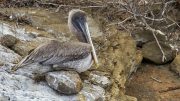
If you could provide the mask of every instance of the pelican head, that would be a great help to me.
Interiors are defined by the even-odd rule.
[[[92,52],[93,58],[96,64],[98,64],[97,56],[95,51],[94,46],[91,39],[89,29],[87,22],[87,17],[85,12],[81,10],[77,9],[74,9],[69,12],[68,21],[68,25],[71,33],[75,34],[77,38],[80,42],[88,43],[91,44],[92,48]]]

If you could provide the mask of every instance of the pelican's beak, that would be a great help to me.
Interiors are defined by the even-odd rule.
[[[91,45],[92,49],[92,53],[94,61],[95,61],[96,65],[98,65],[98,61],[95,49],[93,44],[91,38],[88,25],[86,21],[85,23],[86,35],[85,35],[87,40]]]
[[[92,52],[93,58],[96,64],[97,65],[98,65],[98,61],[95,49],[93,44],[91,38],[88,25],[85,18],[81,18],[83,19],[74,19],[73,25],[75,25],[73,26],[77,28],[75,29],[77,29],[81,32],[82,36],[81,38],[83,39],[83,42],[86,42],[90,44],[92,48]],[[78,34],[80,34],[79,32]]]
[[[97,65],[98,65],[98,61],[95,49],[94,50],[94,46],[92,42],[90,34],[88,25],[85,18],[81,17],[83,18],[78,18],[73,20],[73,22],[72,22],[74,26],[78,31],[79,32],[81,32],[77,34],[81,34],[79,38],[80,38],[82,42],[85,42],[90,44],[92,48],[92,53],[94,61],[96,64]]]

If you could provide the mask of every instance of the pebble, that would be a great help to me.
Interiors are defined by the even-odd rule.
[[[108,73],[98,71],[94,71],[90,73],[89,77],[89,81],[94,84],[97,85],[102,86],[100,87],[106,88],[112,84],[112,83],[108,77],[111,77],[106,74]]]

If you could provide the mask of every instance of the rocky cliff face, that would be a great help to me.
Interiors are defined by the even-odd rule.
[[[107,72],[109,75],[112,82],[112,84],[109,88],[106,93],[109,101],[111,100],[112,101],[123,100],[121,101],[127,100],[127,101],[131,99],[131,98],[124,95],[125,89],[125,83],[131,73],[137,69],[137,65],[141,63],[142,57],[141,53],[139,53],[136,49],[135,41],[133,40],[131,36],[128,35],[128,33],[120,32],[115,29],[116,28],[112,28],[106,31],[106,33],[112,36],[101,38],[97,39],[96,41],[100,47],[98,53],[100,64],[99,68],[97,68],[97,70]]]
[[[43,9],[31,8],[22,8],[16,9],[2,8],[0,13],[10,17],[22,17],[28,20],[30,24],[23,24],[16,27],[13,19],[10,23],[8,19],[0,21],[0,36],[2,37],[5,35],[10,35],[16,38],[18,40],[14,44],[9,47],[4,46],[0,47],[0,51],[3,52],[3,56],[1,56],[0,79],[0,99],[6,99],[2,101],[10,100],[21,101],[25,99],[32,101],[44,100],[53,101],[70,101],[74,100],[81,101],[95,101],[93,100],[101,101],[105,100],[110,101],[117,101],[121,100],[123,101],[136,100],[136,98],[125,95],[125,83],[131,73],[136,70],[142,59],[141,52],[137,51],[135,42],[128,33],[118,31],[114,26],[108,27],[103,26],[104,30],[100,30],[101,25],[98,22],[100,21],[96,18],[89,17],[88,22],[90,25],[90,30],[92,34],[94,44],[98,54],[98,58],[100,63],[98,66],[93,65],[90,70],[83,73],[79,74],[82,81],[82,89],[79,93],[75,94],[69,96],[60,94],[54,90],[50,88],[45,81],[41,81],[36,83],[32,78],[36,72],[31,69],[36,68],[38,72],[38,70],[42,70],[43,66],[33,65],[21,69],[15,74],[9,72],[10,67],[11,68],[20,60],[35,48],[42,43],[47,42],[51,39],[56,39],[62,41],[76,40],[72,34],[68,30],[66,20],[67,22],[67,14],[60,12],[56,13],[50,10],[48,11]],[[47,66],[44,73],[51,71]],[[68,77],[74,78],[70,76]]]

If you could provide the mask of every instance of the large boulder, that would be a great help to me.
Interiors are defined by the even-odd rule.
[[[155,39],[153,35],[152,31],[144,29],[137,28],[139,29],[135,29],[132,34],[132,35],[135,40],[138,47],[142,47],[145,43],[151,42],[156,40]],[[166,41],[166,37],[165,36],[160,34],[156,34],[157,37],[159,41],[161,41],[165,42]]]
[[[144,59],[148,60],[156,64],[164,64],[168,62],[173,60],[175,57],[174,51],[171,49],[171,47],[163,42],[160,42],[160,44],[162,48],[163,52],[164,51],[166,59],[163,61],[162,57],[163,57],[162,53],[156,42],[157,41],[152,41],[154,42],[150,42],[143,45],[142,51]]]

